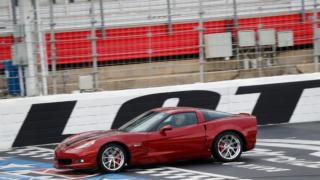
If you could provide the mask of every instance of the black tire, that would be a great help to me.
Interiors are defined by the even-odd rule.
[[[107,144],[106,146],[102,147],[100,151],[99,152],[97,161],[98,163],[98,167],[100,171],[105,173],[106,172],[113,173],[122,171],[125,166],[126,166],[128,159],[128,153],[124,147],[118,144],[111,143],[113,144]],[[114,157],[111,156],[111,155],[107,158],[106,157],[108,152],[112,152],[111,150],[112,148],[116,149],[119,154],[122,153],[121,159],[123,158],[123,162],[122,159],[121,162],[118,162],[115,155],[113,155]],[[114,162],[110,162],[112,163],[110,164],[109,157],[110,157],[111,160],[112,158]],[[105,160],[104,162],[103,160],[104,158]],[[119,163],[119,165],[117,164],[115,163]],[[107,163],[106,160],[108,161]],[[120,155],[119,156],[120,158]],[[116,167],[117,166],[119,167]],[[115,168],[112,168],[113,167]]]
[[[231,132],[224,132],[216,137],[213,144],[212,149],[212,153],[213,157],[222,162],[230,162],[238,160],[241,156],[243,149],[243,140],[237,133]],[[223,145],[224,143],[224,140],[230,142],[231,142],[231,144],[225,143],[228,145]],[[230,153],[227,152],[229,151]]]

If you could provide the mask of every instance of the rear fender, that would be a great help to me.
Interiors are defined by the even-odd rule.
[[[229,131],[234,131],[240,134],[241,134],[244,139],[246,145],[246,138],[245,138],[247,134],[245,130],[244,130],[238,126],[232,125],[233,124],[218,125],[218,123],[216,127],[214,124],[216,123],[213,123],[209,125],[206,125],[207,129],[207,135],[208,143],[208,147],[210,150],[212,146],[214,141],[218,135],[224,132]]]

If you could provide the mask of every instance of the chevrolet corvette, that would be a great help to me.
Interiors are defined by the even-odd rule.
[[[183,107],[174,107],[170,108],[159,108],[148,111],[131,120],[119,128],[105,131],[92,131],[70,136],[58,145],[55,150],[54,162],[54,166],[59,169],[98,169],[104,172],[116,172],[121,171],[125,166],[162,163],[203,158],[213,158],[219,161],[225,162],[229,162],[238,160],[244,151],[248,151],[254,148],[256,142],[257,128],[257,122],[256,117],[246,113],[234,114],[204,109]]]

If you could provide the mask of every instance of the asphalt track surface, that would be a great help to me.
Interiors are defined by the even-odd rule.
[[[88,179],[101,180],[118,179],[125,180],[129,179],[138,180],[156,179],[177,180],[187,179],[194,180],[213,180],[236,179],[255,179],[268,180],[272,179],[295,180],[311,179],[316,180],[320,180],[320,122],[313,122],[311,123],[285,124],[281,125],[272,125],[259,127],[258,142],[256,148],[252,151],[243,154],[241,159],[237,162],[229,163],[220,163],[213,160],[203,160],[173,163],[174,164],[151,165],[140,167],[128,168],[124,172],[117,174],[99,174],[96,172],[81,172],[70,170],[57,170],[52,167],[53,149],[55,145],[31,146],[12,149],[8,151],[0,152],[0,179]]]

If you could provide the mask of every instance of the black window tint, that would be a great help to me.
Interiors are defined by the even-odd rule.
[[[182,113],[174,114],[170,116],[160,123],[158,127],[158,130],[167,125],[171,125],[173,129],[174,128],[178,128],[186,126],[193,125],[198,123],[198,121],[196,113],[192,112],[188,112],[186,113]]]
[[[208,110],[204,110],[202,111],[205,121],[210,121],[223,118],[233,116],[233,114],[222,112]]]

